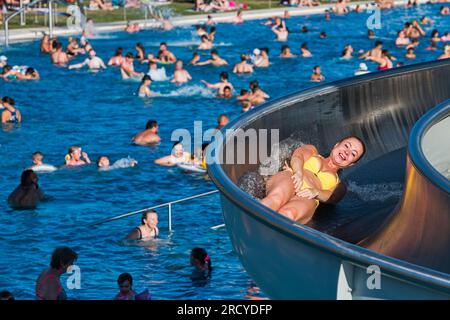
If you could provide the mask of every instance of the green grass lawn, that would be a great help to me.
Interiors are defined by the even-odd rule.
[[[98,10],[86,12],[86,16],[93,19],[95,23],[105,23],[132,20],[140,20],[145,18],[145,10],[129,8],[125,10],[120,8],[113,11],[104,11]],[[11,29],[18,28],[24,28],[41,27],[48,24],[46,16],[41,14],[37,14],[33,12],[26,13],[26,25],[21,26],[19,16],[12,19],[9,24]],[[171,9],[174,16],[190,15],[199,14],[188,9],[193,9],[193,2],[183,2],[174,2],[166,7]],[[280,7],[279,1],[257,0],[245,0],[247,1],[238,0],[237,3],[246,3],[253,10],[258,9],[279,8]],[[62,16],[57,16],[55,26],[66,26],[66,17]],[[58,12],[65,12],[67,8],[60,4],[59,3],[56,8]],[[322,1],[322,3],[327,3],[330,1]]]

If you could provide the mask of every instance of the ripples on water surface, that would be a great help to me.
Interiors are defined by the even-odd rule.
[[[231,67],[186,67],[194,79],[187,85],[178,87],[167,82],[154,82],[152,89],[163,96],[143,101],[135,95],[138,83],[131,81],[121,81],[118,69],[110,68],[103,72],[72,71],[51,66],[49,57],[39,54],[39,43],[14,44],[6,53],[11,64],[24,64],[36,67],[41,74],[42,80],[35,82],[0,82],[0,94],[14,97],[23,115],[21,127],[0,133],[0,211],[0,289],[12,290],[18,299],[34,299],[35,278],[49,263],[51,252],[56,246],[65,245],[73,247],[79,254],[78,264],[82,273],[82,290],[67,292],[71,299],[111,299],[117,292],[116,278],[122,272],[129,272],[135,277],[135,290],[151,289],[153,299],[240,299],[245,297],[253,285],[233,251],[225,228],[214,231],[209,228],[223,222],[218,194],[174,206],[173,234],[167,232],[167,210],[160,209],[161,239],[147,247],[123,246],[120,241],[130,229],[140,224],[137,216],[89,228],[85,224],[117,214],[215,189],[214,185],[202,177],[184,174],[174,168],[157,167],[152,160],[171,152],[170,134],[175,128],[186,128],[192,131],[194,120],[202,120],[204,129],[214,127],[219,113],[227,113],[232,119],[240,115],[240,109],[235,102],[215,99],[213,93],[200,84],[200,79],[215,82],[223,69],[231,73]],[[300,44],[307,41],[314,58],[281,60],[278,56],[281,44],[275,41],[269,28],[261,26],[261,21],[250,21],[243,26],[219,25],[216,39],[218,52],[232,64],[237,63],[240,53],[249,53],[257,46],[269,46],[272,66],[268,69],[256,71],[252,76],[230,76],[236,89],[247,87],[250,80],[258,79],[262,88],[274,98],[314,85],[308,81],[313,65],[320,64],[328,81],[349,77],[358,68],[359,60],[342,61],[337,58],[346,43],[352,44],[355,50],[371,48],[374,41],[366,38],[366,14],[350,14],[346,17],[333,17],[331,22],[325,22],[322,17],[315,16],[292,18],[287,23],[292,32],[288,42],[294,53],[298,53]],[[99,155],[107,155],[112,161],[129,156],[139,160],[138,167],[98,173],[95,166],[63,170],[40,175],[40,186],[55,200],[42,204],[35,211],[12,211],[7,207],[6,198],[19,182],[21,171],[30,164],[31,153],[38,150],[44,152],[46,163],[62,165],[68,145],[79,144],[95,161]],[[107,61],[118,45],[134,53],[134,43],[141,41],[149,52],[156,53],[159,41],[166,41],[176,56],[188,62],[198,41],[192,34],[192,28],[180,28],[169,32],[147,31],[131,35],[120,33],[91,40],[98,55]],[[409,17],[432,16],[436,24],[426,27],[429,36],[431,30],[450,31],[450,20],[436,15],[438,4],[407,10],[401,8],[382,13],[382,30],[376,30],[388,49],[404,63],[403,50],[393,46],[396,32]],[[190,280],[189,253],[193,246],[205,247],[211,255],[214,269],[211,281],[203,287],[194,286]],[[157,119],[160,124],[161,145],[153,148],[136,147],[129,143],[133,134],[144,128],[148,119]],[[423,50],[429,44],[424,40],[417,51],[417,62],[433,60],[443,51],[433,52]],[[303,24],[311,30],[306,35],[298,32]],[[328,39],[317,39],[320,31],[327,31]],[[173,67],[167,66],[167,73],[172,75]],[[368,63],[370,70],[376,70],[375,64]],[[207,58],[208,52],[202,52],[202,60]],[[144,65],[138,65],[137,70],[145,70]]]

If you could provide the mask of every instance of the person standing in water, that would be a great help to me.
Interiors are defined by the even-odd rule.
[[[133,229],[124,240],[148,240],[157,238],[159,234],[159,230],[157,226],[158,224],[158,217],[157,213],[153,210],[146,210],[142,215],[141,221],[141,225]]]
[[[211,89],[216,89],[217,91],[217,95],[219,96],[223,96],[224,92],[224,88],[228,86],[233,92],[234,88],[232,84],[228,81],[228,73],[226,72],[222,72],[220,75],[220,82],[213,84],[211,84],[203,80],[201,80],[201,82]]]
[[[20,111],[16,108],[15,107],[15,100],[9,97],[6,96],[2,98],[2,103],[1,105],[4,109],[1,114],[1,120],[2,124],[8,124],[20,123],[22,118],[21,115]]]
[[[253,69],[252,65],[247,62],[247,60],[248,58],[246,54],[241,54],[240,57],[241,62],[237,63],[234,67],[233,69],[233,73],[243,74],[246,73],[253,73],[254,70]]]
[[[144,75],[144,76],[142,79],[138,92],[139,97],[144,98],[154,96],[154,94],[149,88],[152,82],[152,80],[150,76],[148,75]]]
[[[122,63],[120,67],[121,67],[121,71],[122,79],[127,80],[125,79],[134,78],[138,78],[136,77],[142,78],[145,74],[141,72],[136,72],[134,69],[134,63],[133,65],[134,58],[132,53],[128,52],[125,57],[125,59]]]
[[[158,134],[159,127],[157,121],[153,120],[149,120],[146,125],[146,129],[143,131],[138,133],[133,137],[132,142],[135,144],[145,146],[151,144],[158,143],[162,140]]]
[[[51,257],[50,268],[42,272],[38,278],[36,284],[36,300],[67,300],[67,296],[60,280],[61,275],[67,272],[68,268],[74,264],[78,257],[77,253],[69,247],[60,247],[55,249]]]
[[[174,74],[173,78],[171,82],[173,83],[180,84],[186,83],[192,79],[191,75],[183,68],[183,61],[179,60],[176,62]]]
[[[105,64],[101,58],[97,56],[95,51],[94,50],[90,50],[88,54],[89,54],[89,57],[85,59],[83,63],[76,64],[69,66],[69,69],[80,69],[84,67],[84,66],[88,66],[89,70],[92,71],[98,71],[102,69],[106,69],[107,68]]]

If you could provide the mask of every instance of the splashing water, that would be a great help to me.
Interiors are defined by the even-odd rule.
[[[361,200],[370,202],[371,201],[385,201],[392,198],[400,198],[402,194],[402,184],[397,182],[389,183],[363,184],[359,184],[353,181],[348,181],[348,191],[355,193]]]

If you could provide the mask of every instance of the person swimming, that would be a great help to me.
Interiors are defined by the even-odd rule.
[[[325,80],[325,76],[321,73],[321,67],[317,65],[315,67],[314,65],[312,76],[311,74],[310,80],[313,82],[320,82]]]
[[[382,52],[382,54],[380,58],[377,58],[372,56],[368,56],[366,59],[366,60],[370,60],[375,62],[379,64],[378,69],[380,71],[389,69],[393,68],[393,64],[392,62],[393,58],[388,51],[389,50],[383,49]]]
[[[234,88],[233,86],[228,80],[228,73],[224,71],[220,73],[220,80],[218,83],[212,84],[211,84],[204,80],[201,80],[202,83],[206,85],[209,89],[216,89],[217,91],[217,96],[219,97],[223,95],[225,86],[226,87],[229,87],[233,92]]]
[[[219,56],[218,51],[214,49],[212,50],[211,51],[211,58],[205,61],[201,62],[198,62],[194,65],[198,66],[202,66],[211,64],[212,65],[217,67],[221,66],[228,65],[228,62]]]
[[[266,99],[268,99],[271,97],[261,89],[258,80],[254,80],[250,82],[250,89],[251,91],[246,100],[250,101],[252,105],[254,105],[255,106],[266,102]]]
[[[293,58],[297,57],[296,55],[292,54],[292,52],[289,46],[287,45],[283,45],[281,48],[281,52],[280,57],[283,58]]]
[[[191,154],[187,152],[185,152],[183,146],[181,142],[175,142],[173,145],[171,154],[155,160],[154,163],[159,165],[166,166],[174,166],[179,163],[190,163],[191,161]]]
[[[2,98],[2,105],[4,109],[1,114],[1,120],[2,124],[11,124],[20,123],[22,119],[21,112],[16,108],[15,107],[15,100],[7,96],[6,96]]]
[[[210,257],[204,248],[195,248],[191,249],[190,259],[190,263],[194,268],[191,278],[192,281],[205,280],[211,277],[212,269],[212,262]]]
[[[136,72],[134,69],[134,63],[133,65],[134,58],[132,53],[128,52],[126,55],[124,60],[120,66],[121,70],[122,79],[127,80],[125,79],[134,78],[141,78],[145,75],[141,72]]]
[[[174,73],[173,78],[171,81],[172,83],[181,84],[186,83],[191,80],[192,80],[192,78],[188,71],[185,70],[183,66],[183,61],[179,60],[178,60],[175,65],[175,69]]]
[[[21,178],[21,182],[19,186],[9,195],[7,201],[10,206],[15,209],[35,209],[39,202],[44,201],[46,197],[43,192],[40,188],[38,182],[38,177],[34,171],[30,169],[22,171]]]
[[[338,174],[339,170],[347,168],[353,165],[362,158],[365,152],[365,146],[361,139],[355,136],[348,136],[336,143],[332,149],[328,157],[322,157],[318,152],[315,146],[311,145],[304,145],[293,151],[289,164],[284,165],[283,171],[277,173],[269,178],[266,185],[266,197],[261,200],[262,204],[286,217],[304,224],[311,220],[320,202],[328,202],[340,181]]]
[[[66,67],[69,61],[69,57],[66,52],[63,51],[63,47],[61,43],[57,42],[55,45],[55,50],[51,55],[51,59],[53,64]]]
[[[308,58],[312,57],[312,54],[309,49],[307,43],[303,43],[300,48],[301,54],[302,57],[304,58]]]
[[[124,240],[135,240],[144,241],[153,239],[157,238],[159,234],[159,230],[157,226],[158,224],[158,215],[156,211],[152,210],[148,210],[143,212],[141,220],[141,225],[133,229],[127,236]]]
[[[65,162],[66,166],[77,166],[84,165],[92,163],[91,162],[86,152],[82,152],[82,149],[79,147],[74,145],[74,146],[69,147],[68,153],[65,157]]]
[[[89,70],[92,71],[98,71],[102,69],[106,69],[107,68],[102,59],[96,55],[96,52],[92,49],[87,53],[89,53],[89,57],[85,59],[82,63],[71,65],[69,66],[69,70],[76,69],[80,69],[84,67],[84,66],[88,66]]]
[[[67,296],[60,279],[61,275],[67,272],[70,266],[74,264],[78,258],[78,255],[75,251],[68,247],[58,247],[53,252],[50,264],[50,268],[42,272],[37,279],[35,295],[37,300],[67,300]]]
[[[108,157],[106,156],[100,156],[97,160],[97,167],[102,171],[107,171],[122,168],[126,168],[135,167],[138,163],[135,159],[129,158],[123,158],[116,161],[111,165],[110,166],[110,161]]]
[[[158,143],[162,140],[158,134],[159,127],[157,121],[155,120],[149,120],[146,125],[146,129],[143,131],[138,133],[133,137],[132,142],[137,145],[146,146],[152,144]]]
[[[201,42],[197,48],[197,50],[210,50],[212,47],[212,43],[209,38],[208,35],[205,35],[201,36]]]
[[[150,97],[155,95],[149,88],[152,82],[152,78],[148,75],[144,75],[144,76],[141,81],[141,83],[138,90],[138,96],[143,98]]]
[[[237,63],[234,67],[233,69],[233,73],[243,74],[246,73],[253,73],[254,70],[253,69],[252,65],[247,62],[248,58],[246,54],[241,54],[240,57],[241,62]]]
[[[216,130],[220,130],[229,123],[229,117],[225,114],[220,114],[217,120],[217,125],[215,129]]]
[[[118,47],[115,52],[114,56],[110,58],[109,62],[108,60],[108,65],[111,66],[120,66],[124,60],[123,53],[123,49],[120,47]]]
[[[33,165],[32,166],[28,168],[36,172],[52,172],[57,170],[58,169],[54,166],[49,164],[45,164],[43,163],[44,155],[41,151],[37,151],[32,154],[32,161]]]

